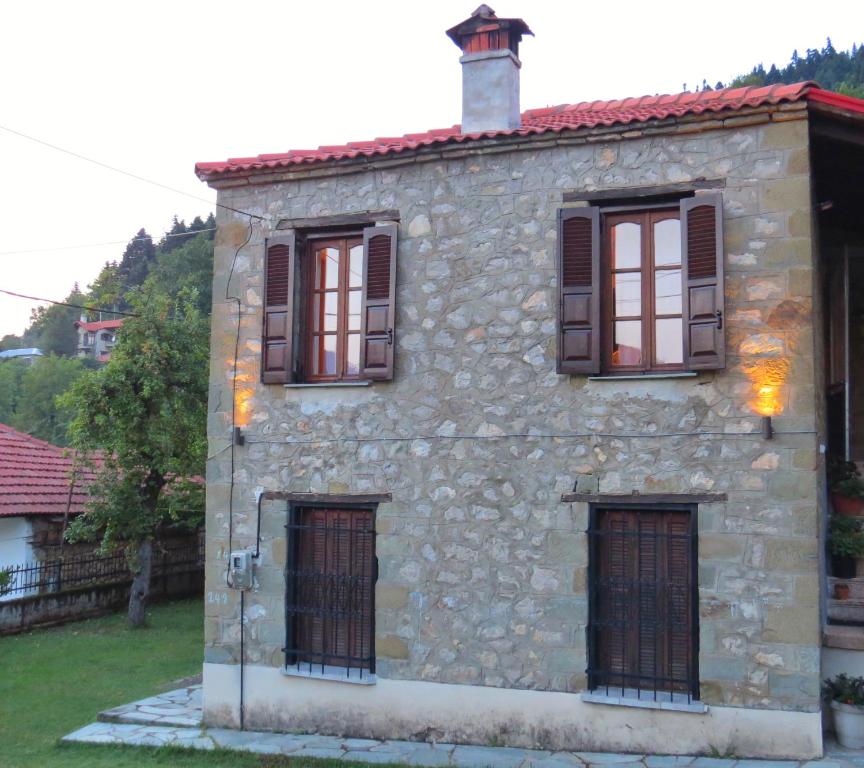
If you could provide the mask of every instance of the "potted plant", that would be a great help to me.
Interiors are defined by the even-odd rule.
[[[864,481],[856,464],[841,459],[831,458],[828,462],[828,482],[831,493],[832,507],[837,514],[848,516],[859,516],[864,515]]]
[[[849,599],[851,590],[850,589],[850,585],[846,583],[841,583],[839,582],[834,584],[834,598],[838,600],[844,600]]]
[[[844,579],[855,578],[857,569],[856,559],[864,558],[864,532],[861,527],[861,519],[856,517],[848,517],[837,515],[832,515],[829,522],[827,546],[828,552],[831,557],[831,570],[833,576]]]
[[[825,681],[823,685],[823,694],[830,702],[830,706],[833,712],[834,722],[837,739],[840,745],[847,748],[858,749],[864,747],[864,677],[852,677],[842,673]]]

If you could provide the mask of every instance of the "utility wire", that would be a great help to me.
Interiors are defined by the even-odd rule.
[[[88,311],[119,315],[127,317],[137,317],[138,315],[134,313],[75,304],[57,301],[50,299],[22,294],[4,289],[0,289],[0,293],[15,297],[41,302],[46,302],[54,305],[80,309]]]
[[[161,241],[154,241],[154,238],[150,236],[144,237],[136,237],[129,240],[120,240],[97,243],[40,248],[12,251],[0,251],[0,256],[59,251],[99,247],[111,245],[120,245],[135,242],[150,241],[157,245]],[[206,228],[183,233],[165,234],[161,237],[164,239],[178,237],[188,237],[192,239],[200,233],[207,232],[214,232],[217,228]]]
[[[59,152],[72,156],[103,168],[169,191],[236,213],[247,216],[251,219],[265,220],[264,216],[254,214],[227,206],[161,183],[83,155],[13,129],[6,126],[0,125],[0,129]]]

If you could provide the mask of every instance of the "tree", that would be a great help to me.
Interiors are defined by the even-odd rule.
[[[12,349],[24,348],[23,338],[14,334],[5,334],[0,340],[0,351],[4,351]]]
[[[60,357],[52,354],[39,358],[31,366],[26,366],[19,379],[18,392],[10,424],[15,428],[56,445],[66,445],[67,432],[71,416],[69,410],[58,403],[58,397],[68,390],[86,370],[80,359]],[[7,364],[0,364],[5,369]]]
[[[31,323],[24,335],[24,339],[30,344],[38,347],[46,354],[53,353],[57,355],[73,356],[77,352],[78,337],[75,321],[79,319],[82,310],[72,307],[57,305],[51,305],[47,307],[39,307],[31,312]],[[81,293],[77,283],[64,301],[69,304],[86,305],[86,296]]]
[[[208,315],[211,309],[214,245],[211,232],[202,232],[181,246],[158,254],[156,263],[149,275],[146,282],[147,289],[174,297],[184,290],[195,290],[197,294],[197,305],[201,314]]]
[[[156,250],[149,234],[142,228],[128,244],[118,267],[118,272],[122,288],[121,295],[142,285],[155,259]]]
[[[13,359],[0,361],[0,423],[11,425],[13,420],[13,416],[20,396],[21,380],[28,367],[23,361]]]
[[[203,487],[190,479],[203,472],[206,450],[206,418],[209,324],[196,307],[194,294],[185,293],[175,300],[165,295],[136,290],[127,297],[137,316],[126,320],[109,364],[80,378],[63,400],[75,413],[70,429],[71,444],[94,463],[98,473],[85,512],[70,525],[69,540],[101,538],[104,552],[124,546],[133,576],[127,620],[134,626],[143,625],[150,584],[153,539],[170,524],[194,526],[202,520]]]

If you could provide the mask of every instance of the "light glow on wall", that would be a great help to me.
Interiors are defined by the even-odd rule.
[[[748,403],[754,412],[763,416],[775,416],[783,412],[784,406],[784,387],[789,374],[789,363],[787,359],[781,357],[760,360],[744,367],[744,371],[752,385],[753,393]]]
[[[254,364],[250,359],[245,360],[238,360],[234,391],[234,426],[245,427],[249,424],[252,413],[252,405],[255,389],[254,385],[257,379]],[[229,377],[233,372],[233,360],[228,360],[229,370]]]

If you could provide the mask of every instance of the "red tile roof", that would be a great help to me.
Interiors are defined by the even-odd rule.
[[[69,497],[70,477],[73,460],[71,453],[59,447],[17,431],[0,423],[0,517],[35,515],[64,515]],[[87,496],[85,490],[94,477],[92,470],[81,473],[74,487],[69,512],[75,514],[83,512]]]
[[[486,138],[530,135],[635,123],[685,116],[802,101],[814,102],[864,113],[864,101],[821,90],[812,81],[797,84],[739,88],[631,98],[620,100],[585,102],[531,110],[522,113],[522,125],[519,129],[464,135],[459,126],[390,138],[383,138],[337,146],[323,146],[313,150],[293,150],[285,153],[267,154],[218,162],[196,163],[196,173],[202,180],[241,175],[320,162],[393,154],[439,144],[457,143]]]
[[[113,320],[88,322],[78,320],[74,323],[78,326],[81,327],[90,332],[94,332],[102,330],[113,329],[119,328],[123,324],[124,320],[122,319],[117,319]]]

